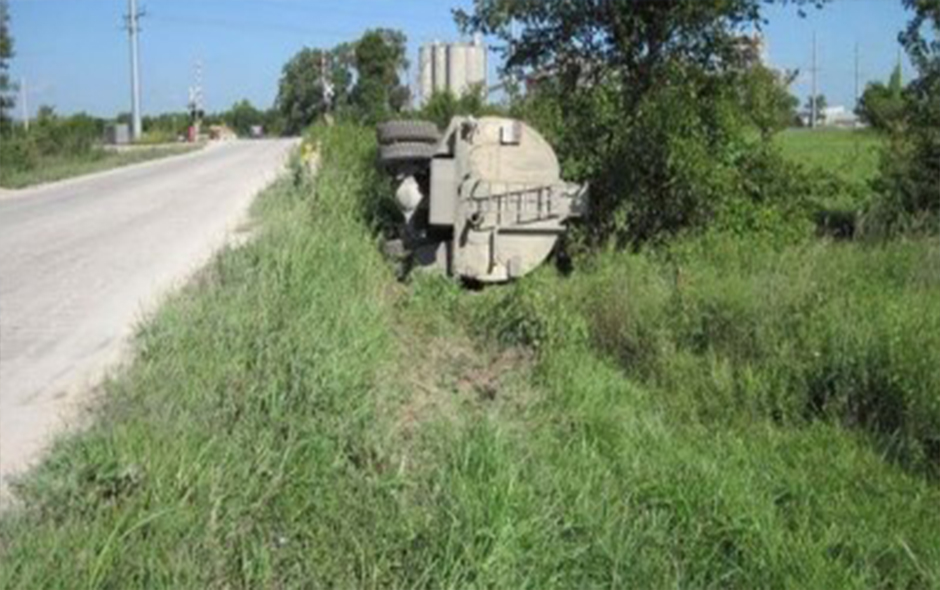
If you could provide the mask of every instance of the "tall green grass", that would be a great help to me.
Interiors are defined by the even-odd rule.
[[[222,253],[190,289],[169,301],[138,336],[136,358],[130,370],[106,385],[106,401],[89,431],[62,440],[40,468],[24,480],[18,494],[26,506],[5,515],[0,530],[0,586],[10,588],[181,588],[361,585],[382,565],[381,522],[394,522],[396,487],[386,484],[379,465],[381,434],[375,428],[376,396],[395,393],[381,381],[390,364],[389,276],[360,213],[372,173],[368,133],[354,127],[329,132],[324,142],[323,167],[314,185],[299,170],[295,182],[281,181],[261,196],[257,208],[259,235],[245,247]]]
[[[262,197],[256,210],[260,234],[245,247],[224,253],[186,293],[173,299],[141,332],[136,362],[108,386],[108,398],[91,430],[63,440],[45,464],[22,484],[23,507],[0,520],[0,587],[123,588],[487,587],[512,588],[660,587],[927,588],[940,586],[940,492],[930,470],[937,401],[938,249],[922,241],[871,248],[817,244],[782,251],[720,236],[683,244],[664,254],[601,253],[566,278],[548,268],[511,285],[470,294],[443,277],[416,276],[402,287],[376,252],[371,222],[383,208],[369,132],[344,124],[316,132],[323,159],[315,181],[301,167]]]
[[[776,424],[798,426],[817,420],[835,421],[862,432],[886,455],[913,470],[940,475],[940,280],[940,249],[933,241],[907,241],[868,246],[815,242],[780,250],[764,246],[759,241],[713,235],[673,247],[664,255],[607,252],[598,256],[571,281],[544,276],[494,296],[494,302],[477,311],[481,324],[502,338],[539,346],[545,340],[550,348],[578,333],[594,351],[617,363],[627,377],[659,392],[662,402],[686,418],[725,423],[767,419]]]

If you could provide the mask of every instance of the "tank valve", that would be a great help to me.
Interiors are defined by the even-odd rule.
[[[413,176],[407,176],[400,184],[396,191],[396,199],[400,208],[406,219],[410,219],[416,209],[424,198],[419,185]]]
[[[468,219],[468,223],[473,229],[478,230],[482,226],[484,219],[484,215],[480,212],[475,212],[470,215]]]

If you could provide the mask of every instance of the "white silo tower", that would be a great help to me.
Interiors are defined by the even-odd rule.
[[[447,46],[435,41],[432,46],[433,62],[433,91],[444,91],[447,89],[448,77],[448,71]]]
[[[433,46],[426,44],[419,49],[419,85],[420,99],[422,104],[426,103],[433,92],[434,85],[433,70],[434,66],[433,59]]]
[[[468,49],[468,61],[467,72],[469,85],[482,85],[484,88],[487,84],[487,53],[486,46],[483,44],[481,35],[477,34],[474,38],[473,42]]]
[[[452,44],[448,46],[447,55],[447,88],[457,97],[461,96],[467,91],[467,85],[468,47],[464,44]]]

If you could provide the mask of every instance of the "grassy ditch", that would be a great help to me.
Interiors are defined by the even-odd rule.
[[[95,427],[64,440],[20,489],[25,506],[0,520],[0,587],[83,587],[253,588],[260,587],[655,587],[928,588],[940,585],[940,503],[933,452],[940,418],[940,340],[940,250],[925,242],[900,242],[875,248],[819,243],[784,251],[717,237],[684,243],[663,254],[600,253],[564,278],[549,267],[513,285],[469,294],[442,277],[417,276],[402,286],[378,254],[369,220],[382,206],[370,131],[344,125],[316,132],[322,148],[319,176],[312,182],[301,169],[263,195],[257,206],[258,237],[243,248],[223,253],[186,292],[175,298],[140,332],[136,363],[110,384]]]
[[[26,169],[13,166],[0,166],[0,187],[16,189],[92,173],[190,152],[200,148],[190,145],[166,147],[143,147],[120,151],[110,151],[103,149],[97,149],[74,156],[50,156],[43,158],[41,164],[35,167]]]
[[[465,539],[481,528],[493,536],[462,546],[466,569],[479,573],[479,564],[494,562],[483,579],[497,585],[667,587],[936,587],[940,582],[940,445],[940,251],[934,242],[901,242],[873,248],[819,243],[780,252],[746,241],[712,238],[676,247],[668,256],[603,253],[567,278],[549,268],[517,284],[469,298],[456,294],[453,317],[485,341],[535,349],[537,358],[531,379],[540,396],[523,414],[493,416],[446,443],[449,466],[435,480],[454,523],[475,523],[462,530]]]

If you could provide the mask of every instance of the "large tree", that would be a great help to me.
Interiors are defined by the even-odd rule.
[[[388,29],[375,29],[368,31],[355,42],[341,44],[330,50],[305,48],[299,52],[284,66],[276,102],[276,106],[287,133],[298,133],[327,112],[351,113],[372,123],[404,109],[409,98],[408,88],[401,83],[399,72],[408,66],[406,55],[406,37],[402,32]]]
[[[281,76],[276,104],[284,119],[287,133],[299,133],[327,110],[328,105],[326,89],[324,81],[327,52],[320,49],[303,48],[284,67]]]
[[[0,0],[0,131],[8,127],[10,120],[9,113],[16,103],[13,95],[14,87],[10,82],[9,73],[10,60],[13,56],[13,41],[9,27],[9,6],[7,0]]]
[[[319,117],[342,103],[347,95],[351,77],[350,69],[351,61],[349,45],[341,45],[333,50],[303,48],[284,66],[280,80],[276,106],[282,117],[286,132],[292,134],[299,133]]]
[[[741,103],[747,116],[765,140],[774,134],[795,124],[798,116],[799,99],[790,93],[790,86],[799,73],[795,71],[783,71],[773,69],[759,63],[750,67],[740,78]]]
[[[389,113],[401,111],[407,104],[409,97],[408,88],[401,84],[399,72],[407,67],[406,50],[406,37],[402,32],[388,29],[374,29],[366,32],[355,45],[354,56],[357,79],[352,95],[352,100],[366,120],[377,121],[387,117]]]
[[[769,0],[474,0],[473,11],[455,10],[456,22],[467,33],[480,32],[496,39],[495,49],[504,56],[506,75],[536,83],[538,91],[525,99],[536,104],[539,96],[548,98],[528,110],[558,148],[567,175],[593,182],[591,228],[596,237],[615,235],[618,241],[636,243],[707,224],[733,198],[763,200],[772,182],[756,188],[742,176],[755,150],[745,145],[748,136],[744,129],[754,124],[739,90],[752,74],[753,46],[749,33],[763,24],[762,9]],[[823,4],[823,0],[778,0],[798,7]],[[760,101],[779,98],[754,95]]]
[[[254,107],[246,98],[235,103],[228,112],[223,115],[224,120],[240,137],[246,137],[250,135],[252,127],[264,125],[266,121],[266,114]]]

